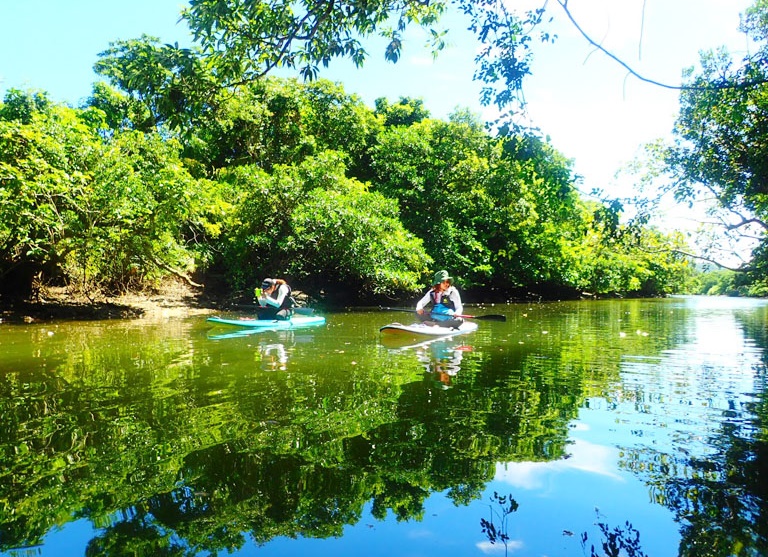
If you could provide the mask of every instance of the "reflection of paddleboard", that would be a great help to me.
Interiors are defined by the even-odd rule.
[[[277,329],[261,328],[243,328],[234,331],[222,334],[208,335],[208,339],[214,340],[218,340],[232,338],[236,338],[245,337],[262,333],[273,332]]]
[[[321,316],[298,316],[294,315],[290,319],[284,320],[275,320],[246,318],[234,319],[229,319],[218,317],[209,317],[207,321],[218,324],[231,325],[256,329],[273,330],[293,329],[321,325],[325,323],[325,318]]]
[[[416,349],[425,347],[442,339],[450,338],[452,337],[433,337],[425,339],[421,337],[402,335],[387,334],[381,336],[380,341],[381,345],[389,349],[401,351],[412,349]]]
[[[434,325],[429,325],[422,323],[407,324],[391,323],[380,328],[380,332],[383,338],[390,337],[425,339],[429,337],[440,337],[444,338],[468,333],[476,331],[478,327],[477,323],[464,321],[458,328],[441,327]]]

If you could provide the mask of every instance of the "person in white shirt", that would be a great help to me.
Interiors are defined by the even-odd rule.
[[[260,307],[259,312],[259,319],[269,319],[288,320],[293,314],[294,301],[291,295],[291,287],[282,279],[265,278],[262,283],[260,297],[259,295],[258,300]]]
[[[444,269],[435,273],[432,286],[416,304],[416,311],[421,321],[445,327],[457,328],[464,322],[460,316],[463,312],[463,306],[459,292],[453,285],[453,279]]]

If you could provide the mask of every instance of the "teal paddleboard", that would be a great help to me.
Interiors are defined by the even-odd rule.
[[[293,329],[316,326],[325,324],[326,320],[321,316],[307,316],[295,315],[287,320],[276,320],[245,318],[233,318],[209,317],[207,321],[217,324],[244,327],[251,329],[278,330]]]

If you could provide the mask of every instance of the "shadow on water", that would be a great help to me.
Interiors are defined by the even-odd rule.
[[[391,517],[398,523],[429,520],[433,496],[439,495],[458,509],[484,508],[500,462],[541,465],[568,461],[573,452],[572,428],[596,411],[613,419],[612,444],[621,454],[615,466],[646,484],[656,500],[627,504],[624,527],[593,521],[573,535],[583,554],[610,554],[604,544],[634,543],[633,515],[649,504],[670,509],[680,529],[679,555],[767,554],[765,398],[766,317],[764,308],[727,312],[753,355],[720,373],[749,380],[750,390],[736,389],[723,374],[719,385],[706,382],[712,361],[692,362],[692,352],[677,354],[683,348],[699,350],[701,312],[667,301],[502,306],[507,323],[488,323],[471,335],[405,345],[390,345],[376,334],[385,318],[375,312],[328,315],[328,324],[317,329],[243,334],[212,329],[199,319],[150,325],[108,322],[0,328],[0,411],[4,417],[0,429],[0,550],[49,544],[46,535],[84,518],[95,528],[86,550],[88,555],[156,555],[212,553],[243,550],[250,542],[265,549],[275,540],[344,538],[347,527],[361,525],[365,513],[382,522]],[[547,520],[547,516],[523,517],[529,506],[493,492],[503,520]],[[473,516],[474,532],[500,543],[508,533],[498,522]],[[720,418],[715,424],[700,406],[705,399]],[[659,443],[643,443],[636,431],[642,428]],[[681,410],[684,401],[699,405],[699,415]],[[676,423],[662,423],[661,411],[671,410]],[[672,382],[658,376],[667,369],[677,374]],[[685,375],[696,380],[676,390]],[[635,431],[622,437],[622,421]],[[643,420],[658,412],[654,426]]]

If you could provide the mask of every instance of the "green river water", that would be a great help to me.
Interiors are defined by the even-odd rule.
[[[608,555],[602,544],[620,547],[627,557],[768,555],[767,302],[741,299],[683,297],[658,300],[583,301],[465,308],[473,314],[504,314],[507,322],[480,321],[477,332],[417,346],[385,341],[377,329],[391,321],[409,322],[409,314],[369,310],[328,313],[326,325],[312,329],[228,336],[236,329],[210,325],[203,316],[183,319],[0,324],[0,555],[243,555],[430,556],[505,555],[542,557]]]

